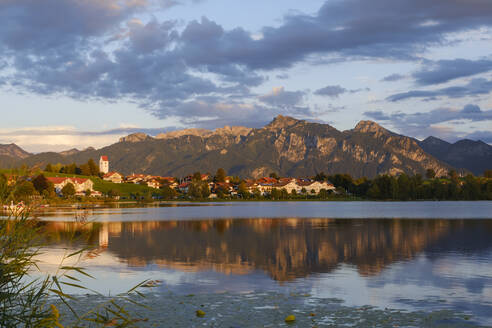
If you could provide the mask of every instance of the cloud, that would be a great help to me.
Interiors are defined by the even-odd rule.
[[[315,95],[322,96],[327,96],[333,98],[337,98],[341,95],[347,93],[356,93],[364,91],[370,91],[370,89],[368,88],[362,88],[350,90],[344,88],[339,85],[330,85],[323,88],[319,89],[314,92]]]
[[[465,59],[455,59],[451,60],[428,61],[422,69],[417,71],[412,74],[412,77],[415,78],[417,84],[425,86],[426,85],[431,85],[444,83],[459,78],[466,77],[490,71],[492,70],[492,60],[490,59],[471,60]]]
[[[465,135],[464,138],[474,140],[480,140],[486,143],[491,144],[492,144],[492,131],[482,131],[478,130],[480,131],[475,131],[471,133]]]
[[[132,133],[141,132],[151,135],[156,135],[162,132],[176,129],[176,127],[171,127],[147,129],[136,127],[127,127],[123,126],[118,128],[100,131],[81,131],[72,126],[44,126],[19,129],[0,129],[0,144],[7,144],[14,143],[26,150],[30,152],[57,151],[61,151],[73,148],[84,149],[88,147],[93,147],[100,148],[115,143],[122,137]]]
[[[306,93],[302,91],[285,91],[284,87],[274,87],[271,93],[258,97],[263,103],[268,104],[274,107],[278,107],[282,108],[289,107],[293,107],[297,106],[301,104]]]
[[[402,93],[394,94],[386,98],[386,100],[393,102],[414,98],[418,98],[435,99],[439,97],[459,98],[467,96],[474,96],[491,93],[492,89],[492,81],[484,78],[476,78],[464,85],[447,87],[435,90],[414,90]]]
[[[401,80],[406,78],[406,76],[401,74],[395,73],[384,77],[381,81],[386,82],[392,82]]]
[[[426,137],[430,135],[446,136],[449,139],[456,139],[456,132],[450,128],[439,126],[439,124],[462,120],[470,122],[475,122],[492,121],[492,110],[482,111],[479,106],[472,104],[468,104],[459,110],[444,108],[435,109],[428,112],[419,112],[408,114],[400,112],[396,112],[389,114],[379,111],[367,111],[363,113],[366,117],[379,121],[387,121],[400,130],[402,133],[419,137]],[[488,134],[480,134],[488,139]],[[462,136],[466,134],[461,133]]]
[[[319,89],[314,92],[315,95],[332,97],[333,98],[337,98],[342,94],[346,93],[348,90],[344,88],[339,85],[330,85],[323,88]]]
[[[463,31],[472,31],[485,26],[492,26],[492,3],[488,0],[455,1],[434,0],[431,7],[426,0],[403,1],[381,0],[344,0],[326,1],[316,13],[309,15],[296,12],[288,14],[278,26],[265,26],[258,31],[260,39],[241,27],[228,30],[206,17],[185,24],[153,18],[153,8],[162,2],[147,0],[62,0],[6,0],[0,2],[0,28],[1,84],[19,92],[26,91],[46,95],[62,95],[85,100],[114,101],[124,100],[137,102],[141,107],[160,118],[173,117],[183,122],[189,121],[189,112],[193,113],[197,122],[206,121],[210,123],[224,116],[234,121],[243,104],[272,113],[298,113],[309,115],[310,111],[300,105],[305,95],[302,91],[283,91],[258,97],[249,90],[265,83],[267,73],[289,68],[303,62],[329,61],[334,57],[346,60],[370,58],[414,60],[430,47],[446,44],[450,36]],[[463,89],[418,92],[391,96],[390,102],[407,98],[481,94],[490,89],[489,81],[476,79]],[[165,2],[161,9],[178,4],[173,0]],[[336,92],[325,90],[329,97],[336,97]],[[358,92],[363,90],[346,90],[343,92]]]
[[[364,112],[364,115],[377,120],[388,120],[394,122],[400,122],[406,124],[428,125],[456,120],[483,121],[492,120],[492,110],[482,111],[478,105],[469,104],[460,110],[455,110],[447,108],[443,108],[432,110],[428,112],[420,112],[409,114],[399,112],[390,114],[386,114],[381,111],[370,111]]]

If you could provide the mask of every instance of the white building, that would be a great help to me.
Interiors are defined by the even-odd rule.
[[[92,180],[88,179],[79,178],[71,177],[48,177],[47,180],[53,183],[55,190],[57,194],[61,194],[63,187],[69,183],[73,185],[75,189],[76,195],[84,195],[86,191],[90,191],[92,196],[98,195],[98,192],[93,190],[93,184]]]
[[[108,172],[110,173],[106,173],[103,177],[103,180],[108,181],[115,183],[122,183],[123,181],[123,176],[117,172]]]
[[[101,156],[100,158],[99,165],[99,169],[101,173],[106,174],[109,172],[109,161],[107,156]]]

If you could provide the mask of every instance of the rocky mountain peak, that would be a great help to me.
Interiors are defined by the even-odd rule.
[[[176,130],[164,133],[161,133],[156,136],[157,139],[169,139],[178,138],[182,136],[193,136],[206,137],[213,133],[212,132],[212,131],[207,129],[197,128],[190,128],[188,129]]]
[[[436,146],[441,147],[448,146],[451,144],[441,139],[437,138],[433,136],[429,136],[420,143],[430,146]]]
[[[222,128],[217,128],[214,132],[214,134],[221,135],[246,136],[244,135],[247,135],[253,129],[241,126],[225,126]]]
[[[59,154],[63,156],[68,156],[73,155],[81,151],[77,150],[79,149],[73,148],[72,149],[60,152]]]
[[[364,133],[373,133],[382,132],[386,132],[388,131],[374,121],[367,120],[363,120],[358,123],[354,129],[354,131]]]
[[[31,155],[31,154],[27,152],[12,142],[11,144],[0,144],[0,155],[8,156],[11,157],[24,159]]]
[[[303,121],[287,116],[279,115],[273,119],[269,124],[265,126],[265,128],[274,129],[280,129],[289,127],[297,124]]]
[[[144,133],[133,133],[135,134],[131,134],[125,137],[120,138],[119,142],[131,142],[131,143],[144,141],[153,139],[150,136]]]

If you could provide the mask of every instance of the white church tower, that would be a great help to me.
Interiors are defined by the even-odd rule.
[[[101,156],[100,158],[99,165],[99,169],[101,173],[106,174],[109,172],[109,161],[107,156]]]

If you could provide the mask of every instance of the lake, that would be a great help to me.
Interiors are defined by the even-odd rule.
[[[109,208],[82,209],[54,208],[40,212],[43,228],[50,233],[49,247],[41,257],[43,272],[54,272],[64,253],[86,243],[96,247],[82,263],[97,279],[83,281],[92,288],[106,294],[123,292],[144,279],[159,280],[158,285],[149,291],[147,303],[161,310],[147,313],[157,323],[163,316],[172,317],[172,325],[242,327],[283,325],[283,315],[296,312],[299,327],[310,325],[324,326],[379,325],[421,326],[430,322],[432,326],[492,326],[492,202],[480,202],[243,202],[221,203],[168,203],[141,208],[120,205]],[[74,232],[85,237],[75,245],[68,245],[69,236]],[[201,306],[208,315],[204,318],[193,318],[192,312]],[[88,296],[85,305],[90,304],[93,296]],[[247,321],[252,316],[261,321]]]

